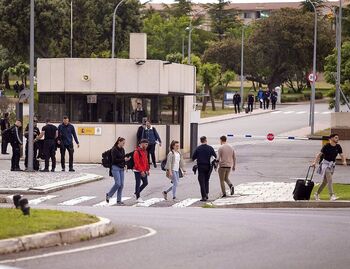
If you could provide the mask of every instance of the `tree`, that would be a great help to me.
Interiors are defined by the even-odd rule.
[[[234,71],[228,70],[227,71],[223,73],[221,80],[222,84],[227,88],[230,82],[235,80],[236,75]]]
[[[187,0],[174,0],[175,3],[174,3],[169,6],[170,5],[165,5],[166,9],[167,12],[171,15],[178,18],[184,16],[190,16],[192,9],[192,2]]]
[[[8,69],[9,73],[18,77],[21,79],[22,83],[24,83],[25,87],[27,86],[27,77],[29,74],[30,69],[28,64],[20,62],[15,66]]]
[[[229,30],[237,26],[238,22],[236,18],[238,14],[236,10],[232,9],[229,8],[229,6],[230,2],[225,0],[219,0],[219,2],[217,3],[207,4],[208,12],[210,16],[211,20],[211,31],[219,36],[220,41],[221,40]]]
[[[342,56],[341,69],[340,67],[341,73],[341,87],[345,95],[348,100],[350,99],[350,41],[347,41],[342,44],[341,54]],[[327,82],[335,85],[337,60],[337,51],[334,49],[333,53],[326,57],[325,70],[324,74]],[[334,98],[335,95],[335,89],[330,93],[330,97]],[[330,107],[333,108],[334,106],[334,99],[330,100]],[[344,105],[344,99],[343,102]]]
[[[198,74],[202,65],[202,62],[200,57],[194,54],[191,54],[191,64],[196,67],[196,73]],[[189,63],[188,62],[188,57],[185,57],[185,58],[182,63],[185,64]]]
[[[4,82],[6,84],[4,85],[9,85],[8,77],[7,76],[7,81],[5,81],[3,72],[9,68],[11,64],[11,60],[8,56],[8,51],[0,45],[0,84]]]
[[[314,12],[314,10],[312,4],[311,5],[310,1],[307,0],[300,3],[300,6],[304,12]],[[324,4],[327,1],[323,0],[312,0],[312,2],[317,10],[321,8]]]
[[[203,101],[202,110],[205,111],[206,109],[207,100],[207,96],[205,96],[209,93],[212,105],[212,110],[214,111],[216,110],[215,103],[214,95],[213,91],[213,87],[218,83],[221,70],[221,68],[219,64],[218,64],[207,63],[202,65],[200,69],[200,73],[201,81],[204,86],[204,91],[205,95]]]
[[[261,84],[267,84],[270,89],[288,81],[297,79],[299,87],[296,91],[300,91],[305,87],[306,75],[312,69],[313,49],[313,35],[314,17],[312,13],[304,13],[300,10],[292,9],[283,9],[273,12],[268,18],[257,21],[253,26],[250,36],[245,40],[244,57],[244,72],[246,79]],[[228,39],[211,45],[204,55],[205,61],[215,62],[223,65],[224,69],[231,69],[238,73],[240,72],[240,64],[241,41],[236,39]],[[334,34],[329,27],[327,22],[320,20],[318,23],[317,58],[317,68],[319,72],[323,71],[324,59],[330,52],[334,46]]]
[[[166,60],[174,63],[182,63],[182,54],[178,52],[177,53],[173,53],[169,54],[166,56]]]

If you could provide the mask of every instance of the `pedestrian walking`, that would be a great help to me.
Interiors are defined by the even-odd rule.
[[[238,113],[240,113],[241,99],[241,95],[237,92],[236,91],[233,97],[233,102],[236,115]]]
[[[42,129],[40,135],[34,140],[37,141],[43,137],[44,137],[43,150],[43,151],[45,158],[45,168],[40,172],[49,172],[49,164],[50,158],[52,163],[51,170],[51,172],[55,172],[56,164],[56,139],[58,136],[58,129],[55,125],[51,124],[50,119],[46,119],[46,124]]]
[[[20,137],[21,137],[22,129],[22,123],[20,120],[16,120],[14,126],[10,127],[9,132],[10,142],[12,149],[11,167],[11,171],[22,171],[19,164],[20,161],[21,147],[23,143]]]
[[[234,187],[230,180],[229,181],[229,177],[231,170],[235,172],[236,160],[235,153],[233,147],[227,143],[227,137],[225,136],[221,136],[220,138],[220,142],[221,146],[218,150],[218,162],[219,166],[218,171],[220,180],[220,184],[222,192],[222,197],[226,197],[227,195],[226,196],[225,181],[228,186],[229,186],[230,190],[230,194],[233,195],[234,193]]]
[[[253,106],[255,99],[253,93],[249,93],[247,98],[248,108],[248,112],[252,113],[253,111]]]
[[[147,155],[148,141],[149,140],[143,139],[140,142],[140,144],[133,153],[134,167],[133,169],[135,177],[135,194],[136,200],[140,203],[144,202],[140,196],[141,193],[148,184],[148,177],[150,174],[149,169],[150,169]],[[142,180],[142,184],[141,186],[141,182]]]
[[[58,130],[58,143],[60,147],[61,159],[61,165],[62,171],[65,171],[65,154],[67,149],[69,156],[69,171],[72,172],[76,172],[73,168],[73,164],[74,160],[73,159],[74,151],[73,138],[79,149],[80,145],[76,134],[76,132],[74,127],[69,121],[68,115],[63,117],[63,122],[59,125]]]
[[[38,120],[35,118],[34,117],[33,128],[34,141],[33,148],[33,156],[34,160],[36,160],[38,155],[39,148],[38,141],[35,141],[36,138],[40,135],[40,131],[37,125]],[[29,138],[29,123],[28,123],[25,129],[24,136],[26,138],[25,153],[25,167],[27,170],[28,166],[28,156]]]
[[[150,121],[148,119],[146,122],[146,128],[144,129],[142,138],[147,140],[148,142],[148,148],[147,148],[149,164],[152,161],[154,168],[157,168],[156,160],[155,155],[155,150],[156,144],[159,144],[160,148],[161,146],[161,139],[155,127],[152,126]]]
[[[133,113],[132,117],[133,115],[133,121],[136,122],[141,123],[147,118],[147,114],[145,110],[143,109],[142,104],[142,103],[138,101],[137,103],[137,107],[136,108],[133,112],[132,115]]]
[[[112,174],[114,178],[115,183],[114,184],[108,193],[106,193],[106,202],[109,203],[110,197],[111,199],[116,192],[117,192],[117,205],[124,205],[123,201],[122,200],[122,193],[124,185],[124,174],[126,166],[126,162],[130,160],[130,157],[126,157],[124,148],[125,146],[125,139],[121,137],[118,137],[118,138],[111,150],[112,162],[112,169],[111,167]]]
[[[10,128],[9,114],[7,111],[2,118],[0,120],[0,124],[2,137],[1,150],[1,154],[7,155],[10,153],[7,153],[7,149],[9,142],[3,134],[5,130]]]
[[[14,97],[19,97],[20,87],[19,83],[17,82],[19,81],[16,81],[13,87],[15,95],[14,93]]]
[[[317,155],[312,165],[314,168],[319,162],[319,166],[316,173],[320,174],[323,180],[317,191],[316,191],[314,195],[316,200],[320,200],[319,196],[322,191],[327,184],[328,186],[328,190],[331,201],[335,201],[337,198],[333,190],[332,178],[335,168],[335,164],[336,158],[339,154],[342,160],[343,165],[347,165],[346,159],[344,154],[342,148],[339,143],[339,134],[332,134],[329,138],[329,143],[323,146],[321,150]]]
[[[166,170],[166,176],[171,180],[172,186],[163,192],[164,199],[167,200],[167,194],[171,191],[172,191],[173,197],[173,201],[177,200],[176,199],[176,195],[177,187],[178,186],[180,177],[182,177],[186,171],[185,170],[184,162],[183,160],[183,156],[180,151],[180,146],[179,141],[173,140],[170,145],[170,151],[167,156],[167,160],[165,168]]]
[[[271,93],[271,100],[272,110],[275,110],[276,109],[276,105],[278,97],[278,94],[274,88]]]
[[[257,95],[257,99],[258,99],[260,105],[260,109],[262,109],[263,107],[264,104],[264,109],[265,109],[264,97],[264,93],[262,89],[263,88],[259,88]]]
[[[143,121],[142,125],[140,126],[139,127],[137,131],[136,138],[137,136],[137,145],[139,145],[142,138],[143,138],[145,129],[146,127],[146,121]]]
[[[193,161],[197,160],[198,172],[198,179],[200,187],[201,195],[201,201],[207,201],[209,198],[209,181],[212,169],[211,160],[212,157],[216,158],[217,156],[212,146],[207,145],[207,139],[204,135],[200,139],[201,145],[198,146],[194,152],[192,158]]]
[[[266,109],[269,109],[270,99],[271,93],[269,89],[268,88],[265,92],[264,90],[264,102]]]

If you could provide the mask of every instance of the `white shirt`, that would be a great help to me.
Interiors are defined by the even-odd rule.
[[[175,160],[173,168],[173,171],[179,171],[180,167],[180,153],[179,153],[175,151],[174,154]]]

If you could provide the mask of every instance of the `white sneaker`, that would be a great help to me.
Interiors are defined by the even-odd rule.
[[[320,198],[318,193],[316,193],[315,192],[314,197],[316,201],[320,201]]]
[[[140,196],[137,200],[138,203],[143,203],[144,202],[142,198]]]
[[[334,194],[330,197],[330,201],[335,201],[339,198],[338,197],[337,198],[335,194]]]

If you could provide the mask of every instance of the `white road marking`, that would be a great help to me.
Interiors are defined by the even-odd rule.
[[[295,114],[304,114],[308,112],[305,111],[300,111]]]
[[[171,206],[177,208],[182,208],[187,207],[199,201],[201,199],[197,198],[190,198],[186,199],[180,202],[173,205]]]
[[[142,203],[138,203],[132,206],[135,207],[150,207],[150,206],[163,201],[166,199],[163,198],[153,198],[146,200]]]
[[[286,111],[282,113],[287,114],[295,113],[295,111]]]
[[[33,260],[39,259],[56,256],[69,254],[92,250],[107,247],[121,244],[139,240],[142,239],[153,236],[158,233],[157,232],[157,231],[151,228],[143,226],[132,226],[134,227],[141,228],[146,230],[149,232],[146,234],[141,236],[115,241],[89,246],[74,249],[68,250],[59,251],[37,255],[26,257],[15,259],[11,259],[0,261],[0,264],[16,263],[19,262]]]
[[[319,112],[317,111],[313,112],[316,114],[319,114]]]
[[[324,112],[320,113],[322,114],[331,114],[333,112],[331,111],[326,111]]]
[[[41,197],[31,200],[29,200],[29,205],[37,205],[43,202],[57,197],[56,195],[48,195],[46,196]]]
[[[117,202],[117,198],[110,198],[109,203],[108,203],[105,201],[103,201],[97,204],[93,205],[93,207],[106,207],[115,205]],[[131,199],[131,197],[122,197],[122,200],[123,202],[127,200]]]
[[[82,197],[75,198],[58,204],[58,205],[62,205],[69,206],[76,205],[92,199],[96,198],[96,196],[80,196]]]
[[[278,114],[283,112],[281,111],[273,111],[275,112],[271,112],[271,114]]]

